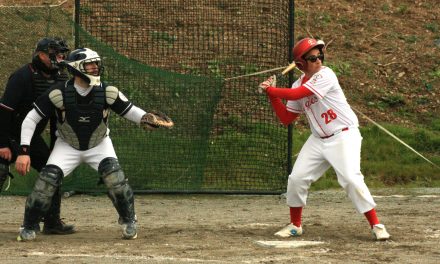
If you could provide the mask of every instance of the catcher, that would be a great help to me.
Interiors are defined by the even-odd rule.
[[[137,235],[136,219],[133,192],[118,161],[112,142],[109,136],[108,122],[110,109],[127,119],[141,125],[144,129],[149,130],[161,127],[172,128],[174,124],[165,114],[152,112],[148,113],[132,104],[117,88],[101,82],[100,77],[103,68],[100,56],[94,51],[87,48],[81,48],[70,53],[66,61],[66,65],[73,78],[63,83],[55,85],[35,101],[33,108],[26,117],[22,124],[20,153],[16,162],[16,170],[24,176],[30,170],[30,141],[38,123],[51,113],[56,112],[57,122],[57,137],[54,148],[46,164],[41,171],[33,189],[26,201],[23,225],[16,240],[23,241],[35,240],[36,236],[33,227],[47,211],[51,203],[51,198],[57,188],[61,185],[63,178],[68,175],[81,163],[86,163],[97,171],[108,189],[108,195],[119,215],[119,222],[122,226],[122,235],[124,239],[135,239]]]

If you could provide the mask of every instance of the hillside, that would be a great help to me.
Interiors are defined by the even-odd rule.
[[[387,0],[383,1],[371,0],[353,1],[329,0],[325,2],[319,1],[295,1],[295,35],[296,39],[306,36],[311,36],[322,39],[328,44],[326,58],[326,63],[336,71],[348,99],[352,105],[377,121],[388,122],[413,127],[420,125],[431,126],[435,129],[439,130],[440,88],[440,6],[437,0],[416,1],[402,0]],[[0,5],[20,5],[44,3],[57,4],[65,1],[3,0]],[[72,12],[73,0],[68,0],[63,5],[67,11]]]
[[[417,123],[429,123],[433,119],[438,119],[440,102],[439,98],[440,72],[440,6],[436,0],[424,1],[379,1],[375,0],[353,1],[330,0],[323,4],[317,1],[296,1],[298,6],[296,28],[297,36],[304,35],[308,32],[330,43],[327,52],[327,61],[340,69],[340,81],[350,101],[368,115],[378,120],[409,125],[413,125]]]

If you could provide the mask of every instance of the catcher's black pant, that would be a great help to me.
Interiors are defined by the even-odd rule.
[[[45,166],[47,161],[50,154],[50,150],[43,138],[39,135],[35,135],[32,139],[30,146],[30,157],[32,161],[31,164],[32,167],[39,172]],[[61,194],[59,186],[52,198],[52,202],[48,212],[44,217],[44,223],[50,226],[52,226],[59,222],[60,218]],[[19,148],[19,140],[10,140],[10,148],[12,153],[12,157],[11,162],[0,157],[0,163],[10,166],[16,160]]]

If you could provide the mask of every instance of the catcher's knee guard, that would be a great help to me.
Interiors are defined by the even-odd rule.
[[[133,222],[137,220],[136,219],[134,208],[134,199],[133,192],[126,179],[117,159],[113,158],[106,158],[101,161],[98,167],[98,171],[101,176],[102,180],[108,188],[108,195],[116,209],[120,217],[120,221],[123,223]]]
[[[41,171],[35,183],[33,190],[26,200],[25,210],[24,225],[25,228],[32,228],[37,223],[39,223],[43,215],[47,213],[51,205],[51,201],[54,194],[57,190],[61,184],[63,178],[63,174],[62,170],[58,167],[54,165],[46,165]]]

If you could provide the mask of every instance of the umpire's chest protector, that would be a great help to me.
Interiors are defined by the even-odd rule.
[[[108,120],[108,115],[104,116],[105,106],[105,89],[101,86],[95,86],[91,92],[86,97],[81,97],[76,91],[73,85],[66,85],[63,94],[63,98],[64,110],[62,114],[62,118],[58,117],[58,132],[61,137],[74,148],[81,150],[86,150],[94,147],[100,143],[107,134]]]

